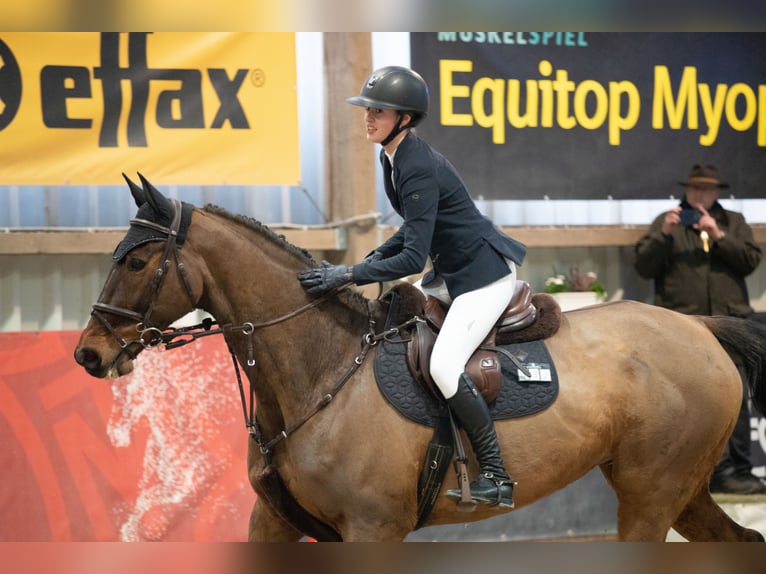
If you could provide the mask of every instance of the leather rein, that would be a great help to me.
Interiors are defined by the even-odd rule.
[[[239,325],[226,324],[221,325],[209,318],[204,319],[200,324],[186,327],[161,329],[151,324],[150,317],[171,263],[171,255],[176,259],[176,267],[192,306],[196,308],[196,300],[176,242],[181,221],[182,206],[179,200],[173,198],[174,216],[170,226],[166,227],[150,221],[141,219],[131,219],[129,224],[147,227],[167,235],[161,263],[155,274],[149,301],[143,313],[105,303],[100,300],[104,297],[104,289],[97,302],[93,304],[91,314],[100,321],[116,340],[121,349],[114,362],[124,353],[134,361],[138,353],[131,350],[131,345],[139,345],[146,350],[157,348],[167,350],[181,347],[205,336],[239,332],[247,337],[247,367],[255,366],[253,334],[256,330],[272,326],[293,318],[323,303],[348,286],[344,285],[327,292],[296,309],[276,318],[260,322],[246,322]],[[254,414],[254,384],[249,383],[249,402],[246,397],[238,360],[232,347],[227,340],[228,350],[232,358],[237,379],[246,427],[251,438],[255,440],[268,465],[273,447],[301,427],[311,418],[328,405],[362,364],[370,349],[383,339],[396,334],[404,324],[376,334],[372,303],[368,302],[369,332],[362,336],[362,349],[351,365],[329,392],[325,394],[309,413],[267,442],[263,439]],[[109,322],[105,314],[110,314],[136,320],[137,339],[125,340]],[[109,277],[115,272],[113,267]]]

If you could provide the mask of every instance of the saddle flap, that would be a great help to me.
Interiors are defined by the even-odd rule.
[[[440,330],[444,322],[446,315],[446,309],[444,305],[440,300],[433,296],[429,295],[426,299],[424,312],[426,320],[432,324],[437,330]]]
[[[500,391],[500,387],[502,378],[500,364],[495,347],[496,328],[493,328],[482,343],[474,352],[465,367],[465,372],[469,375],[487,404],[491,404],[497,397]]]
[[[434,381],[431,378],[429,365],[431,355],[436,338],[434,333],[426,321],[418,320],[410,335],[410,342],[406,346],[406,356],[408,367],[415,380],[422,380],[429,391],[438,398],[440,396],[436,390]]]

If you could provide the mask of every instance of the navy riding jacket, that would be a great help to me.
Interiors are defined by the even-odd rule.
[[[442,155],[414,134],[409,133],[397,148],[394,156],[393,181],[391,164],[383,149],[380,155],[384,176],[385,191],[392,206],[403,219],[403,223],[394,235],[377,249],[384,257],[376,261],[363,261],[352,268],[354,282],[361,285],[374,282],[393,280],[422,272],[430,255],[433,269],[424,279],[424,283],[430,282],[433,271],[443,278],[452,298],[487,285],[508,274],[507,258],[520,266],[526,254],[526,246],[506,235],[477,209],[455,167]]]

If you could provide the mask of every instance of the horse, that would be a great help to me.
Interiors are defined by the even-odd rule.
[[[248,475],[257,495],[249,520],[248,538],[252,541],[300,541],[307,533],[272,502],[262,480],[267,468],[279,478],[284,493],[311,518],[331,527],[342,541],[401,541],[417,527],[418,477],[432,430],[403,417],[386,402],[377,388],[371,361],[379,335],[381,304],[349,286],[322,296],[307,295],[296,277],[301,270],[318,264],[309,254],[256,220],[210,205],[200,208],[166,197],[140,173],[140,185],[125,177],[139,210],[113,256],[114,264],[73,355],[92,377],[115,378],[130,373],[137,354],[173,339],[171,323],[196,308],[212,314],[251,387],[251,437],[247,455]],[[570,484],[598,466],[617,497],[617,539],[624,541],[664,541],[671,528],[690,541],[764,541],[762,534],[737,524],[713,501],[707,484],[734,426],[742,398],[742,371],[758,410],[766,410],[766,330],[755,322],[732,318],[688,316],[640,302],[622,300],[564,313],[559,331],[545,341],[560,377],[560,391],[553,405],[531,416],[495,422],[503,456],[516,483],[515,508],[524,507]],[[461,523],[488,518],[505,511],[479,505],[473,513],[457,512],[455,502],[444,495],[451,482],[445,480],[424,526]],[[469,472],[478,468],[469,452]]]

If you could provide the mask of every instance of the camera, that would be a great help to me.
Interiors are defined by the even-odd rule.
[[[680,219],[680,223],[685,226],[692,226],[698,223],[702,214],[699,210],[692,208],[685,208],[680,211],[679,215]]]

